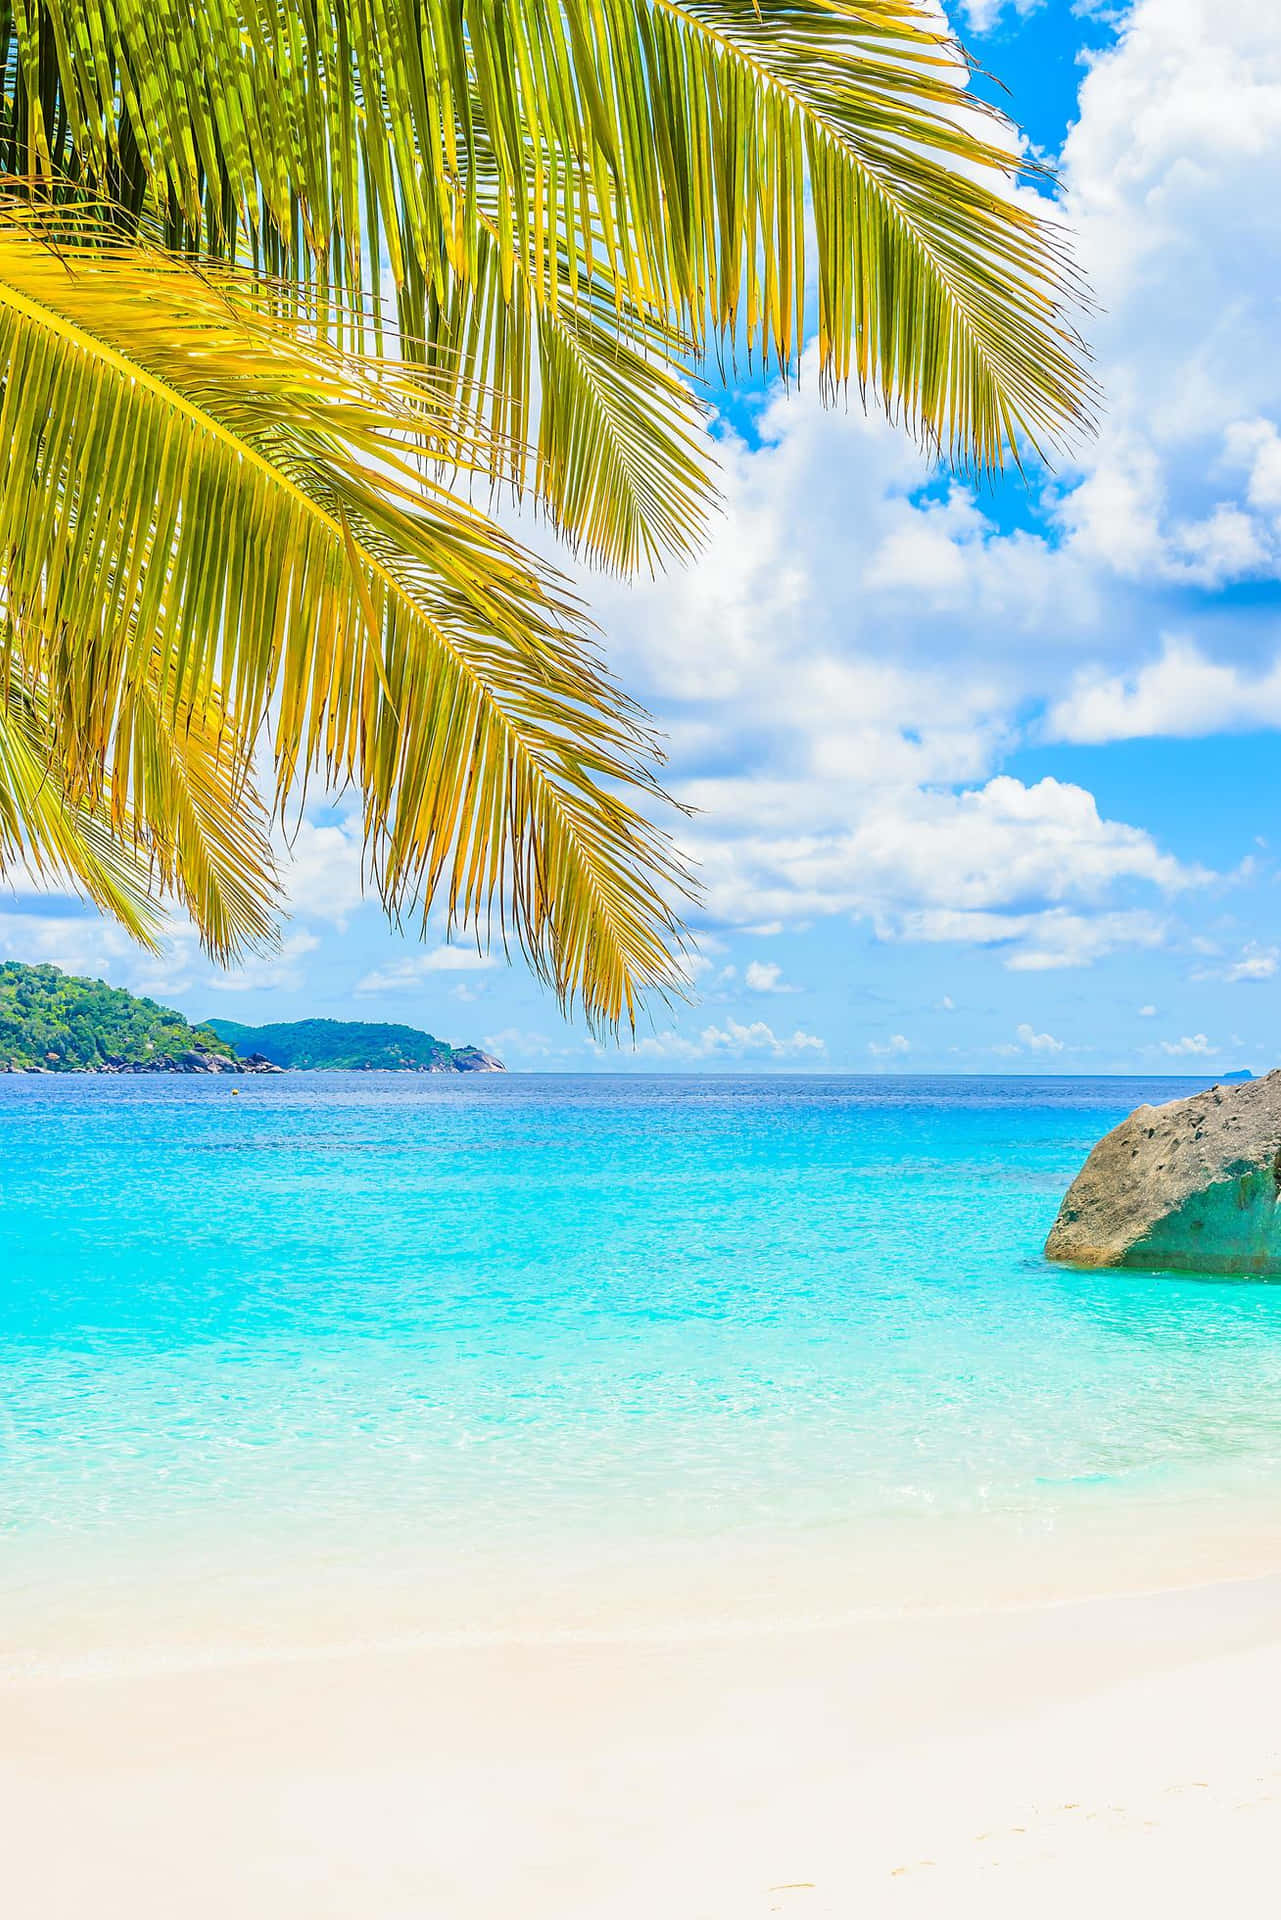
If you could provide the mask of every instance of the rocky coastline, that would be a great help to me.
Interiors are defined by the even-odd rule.
[[[110,1056],[88,1064],[61,1064],[56,1055],[49,1053],[46,1064],[21,1065],[0,1061],[0,1073],[47,1075],[67,1074],[132,1075],[178,1074],[189,1075],[230,1074],[278,1074],[286,1071],[259,1054],[237,1059],[197,1046],[173,1054],[160,1052],[144,1060],[131,1060],[117,1056]]]
[[[188,1075],[276,1075],[310,1069],[286,1068],[256,1052],[237,1058],[197,1046],[174,1053],[159,1052],[142,1061],[110,1056],[87,1064],[61,1063],[57,1055],[50,1053],[45,1064],[17,1064],[0,1059],[0,1074],[62,1075],[73,1074],[148,1076],[169,1074]],[[449,1074],[479,1072],[506,1072],[503,1062],[477,1048],[456,1049],[453,1062],[381,1070],[425,1074]]]

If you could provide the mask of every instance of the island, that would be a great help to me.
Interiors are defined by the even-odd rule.
[[[0,964],[0,1073],[203,1074],[273,1074],[288,1070],[331,1069],[445,1073],[504,1072],[502,1061],[472,1045],[454,1047],[412,1027],[354,1021],[310,1020],[253,1028],[220,1019],[193,1024],[177,1011],[96,979],[68,975],[53,964],[30,965],[11,961]]]
[[[220,1018],[207,1019],[204,1026],[242,1055],[256,1054],[282,1070],[326,1070],[446,1072],[505,1072],[502,1061],[472,1045],[454,1047],[425,1032],[406,1025],[318,1018],[253,1027]]]

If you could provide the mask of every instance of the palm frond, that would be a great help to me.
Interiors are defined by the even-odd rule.
[[[84,893],[150,948],[160,944],[166,910],[175,906],[187,912],[211,956],[225,964],[274,942],[280,898],[266,816],[224,717],[215,709],[174,711],[157,677],[138,687],[129,711],[130,726],[117,732],[109,765],[87,762],[61,712],[59,685],[31,676],[30,654],[10,645],[5,656],[7,694],[0,708],[0,873],[25,874]]]
[[[491,235],[505,296],[521,272],[540,310],[602,275],[637,309],[703,343],[741,337],[792,370],[806,338],[812,276],[824,385],[860,381],[963,468],[997,466],[1025,437],[1041,446],[1089,422],[1093,392],[1067,310],[1079,292],[1063,231],[1009,187],[1028,172],[1009,124],[969,95],[957,47],[918,0],[465,0],[455,7],[432,0],[210,0],[194,11],[132,0],[14,0],[13,144],[48,171],[74,160],[95,181],[149,182],[175,231],[206,245],[251,244],[268,264],[353,288],[384,253],[413,306],[448,305],[457,284],[476,280]],[[51,66],[59,76],[55,125],[43,106]],[[547,272],[547,255],[564,249],[567,273]]]
[[[158,943],[160,916],[151,891],[147,864],[118,833],[109,808],[74,792],[63,776],[46,696],[39,683],[27,679],[11,659],[0,699],[0,876],[7,880],[34,880],[80,892],[124,925],[133,937],[154,951]]]
[[[581,277],[576,297],[570,297],[564,254],[548,265],[561,275],[560,298],[537,286],[521,262],[512,265],[506,287],[500,250],[492,231],[484,232],[472,275],[451,281],[445,300],[429,300],[420,321],[424,355],[472,431],[490,447],[490,482],[507,482],[522,497],[527,489],[571,547],[626,575],[700,546],[716,496],[705,443],[698,430],[705,416],[689,381],[672,369],[689,353],[689,343],[651,315],[628,305],[624,294],[600,269]]]
[[[60,733],[82,768],[108,767],[122,738],[144,741],[159,683],[170,719],[219,706],[240,755],[269,727],[282,808],[314,772],[361,784],[372,864],[389,910],[399,915],[440,901],[449,924],[518,941],[560,996],[607,1025],[632,1017],[639,992],[676,984],[678,861],[637,803],[654,799],[650,741],[638,715],[600,668],[576,607],[554,580],[484,516],[423,474],[421,457],[465,467],[481,458],[427,369],[360,362],[281,309],[280,290],[106,240],[92,218],[82,236],[76,209],[13,207],[0,225],[0,438],[9,460],[0,488],[0,583],[24,667],[57,688]]]
[[[196,709],[176,703],[162,681],[164,658],[158,656],[156,673],[123,705],[111,747],[112,826],[121,845],[135,844],[149,862],[154,892],[176,901],[189,915],[210,955],[223,965],[276,943],[281,897],[266,811],[253,782],[246,749],[213,695]]]

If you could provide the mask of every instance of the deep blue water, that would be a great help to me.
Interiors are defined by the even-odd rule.
[[[735,1533],[827,1539],[984,1513],[1031,1526],[1120,1498],[1135,1503],[1281,1493],[1281,1287],[1123,1273],[1073,1274],[1046,1265],[1040,1250],[1064,1188],[1095,1138],[1143,1099],[1173,1099],[1195,1083],[1103,1080],[731,1079],[295,1075],[239,1082],[29,1078],[0,1079],[0,1526],[11,1565],[56,1546],[62,1554],[222,1529],[252,1538],[388,1539],[429,1544],[681,1541]]]

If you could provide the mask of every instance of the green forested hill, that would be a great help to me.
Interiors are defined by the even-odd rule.
[[[409,1026],[316,1019],[253,1028],[219,1018],[194,1026],[180,1013],[96,980],[67,975],[51,964],[32,966],[9,961],[0,965],[0,1071],[214,1071],[236,1062],[235,1071],[271,1070],[263,1062],[279,1067],[449,1072],[503,1071],[502,1064],[473,1046],[457,1048]]]
[[[317,1019],[249,1027],[217,1017],[206,1024],[241,1054],[257,1053],[282,1068],[456,1072],[502,1070],[501,1063],[474,1047],[455,1048],[427,1033],[405,1025]]]
[[[9,961],[0,966],[0,1066],[55,1071],[89,1070],[120,1064],[144,1065],[198,1048],[220,1056],[230,1056],[233,1048],[205,1027],[195,1028],[179,1013],[96,980],[66,975],[54,965],[31,966]]]

